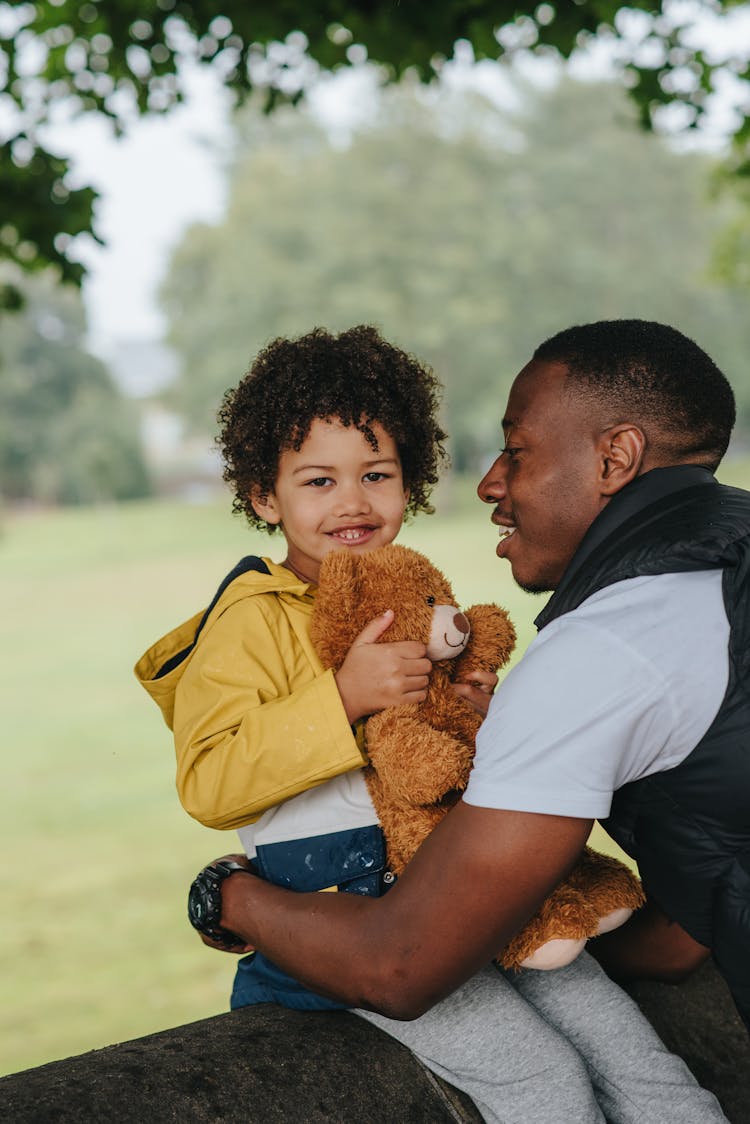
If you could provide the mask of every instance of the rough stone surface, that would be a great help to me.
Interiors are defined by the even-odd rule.
[[[469,1101],[427,1072],[406,1049],[370,1024],[346,1012],[302,1013],[262,1004],[15,1074],[0,1080],[0,1119],[15,1124],[96,1124],[101,1121],[136,1124],[178,1121],[199,1124],[376,1124],[451,1124],[482,1121]]]
[[[401,1046],[367,1022],[345,1012],[301,1013],[263,1004],[23,1072],[0,1079],[0,1120],[21,1124],[96,1124],[100,1121],[135,1124],[177,1121],[199,1124],[323,1124],[476,1124],[482,1119],[466,1098],[432,1076]],[[680,987],[648,983],[638,983],[632,992],[669,1046],[684,1057],[700,1081],[718,1095],[731,1124],[750,1124],[750,1040],[714,967],[710,963]]]

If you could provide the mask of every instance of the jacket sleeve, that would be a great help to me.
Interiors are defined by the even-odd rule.
[[[178,795],[187,812],[206,826],[221,829],[235,828],[256,820],[265,810],[337,775],[367,764],[349,724],[332,673],[312,666],[283,613],[270,619],[260,597],[231,605],[202,635],[176,690],[174,720]]]

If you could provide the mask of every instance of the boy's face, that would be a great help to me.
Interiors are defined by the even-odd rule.
[[[393,542],[401,527],[409,492],[404,487],[400,458],[393,438],[376,421],[370,425],[379,445],[376,451],[355,426],[345,426],[337,419],[315,419],[305,440],[298,451],[286,450],[281,454],[274,491],[265,498],[252,497],[253,508],[260,517],[270,524],[280,524],[287,542],[288,552],[285,565],[304,580],[317,583],[322,560],[329,552],[344,548],[363,553]]]

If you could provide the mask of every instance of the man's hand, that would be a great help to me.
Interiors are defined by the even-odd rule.
[[[237,954],[245,954],[255,951],[254,947],[249,944],[233,944],[231,947],[224,943],[213,940],[205,934],[201,933],[199,935],[204,944],[210,947],[220,951]],[[243,852],[242,854],[230,854],[222,856],[208,865],[212,866],[219,861],[233,861],[245,867],[250,875],[253,873],[252,863]]]
[[[432,665],[426,654],[426,646],[418,641],[378,642],[393,621],[393,610],[388,611],[369,622],[353,642],[341,667],[334,675],[349,723],[391,706],[424,701],[426,695],[429,675]]]
[[[498,679],[497,674],[478,670],[465,673],[462,679],[451,683],[455,694],[463,698],[484,718],[487,714],[492,695],[497,687]]]
[[[241,938],[235,939],[236,934],[228,932],[226,940],[215,934],[210,935],[199,930],[199,935],[204,944],[219,951],[241,954],[255,951],[252,945],[244,942]],[[218,863],[225,862],[231,862],[243,867],[249,874],[253,873],[253,866],[244,853],[224,855],[210,863],[203,869],[215,868]],[[202,924],[206,920],[205,915],[201,913]],[[191,890],[191,897],[195,888],[194,886]],[[222,881],[220,888],[224,886]],[[227,875],[230,879],[232,874]]]

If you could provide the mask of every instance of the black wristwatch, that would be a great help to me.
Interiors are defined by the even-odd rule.
[[[221,892],[221,885],[225,878],[238,871],[248,872],[247,866],[230,859],[221,859],[206,867],[197,875],[190,888],[188,899],[188,917],[191,924],[196,930],[228,949],[235,948],[246,943],[243,939],[220,925],[222,901]]]

